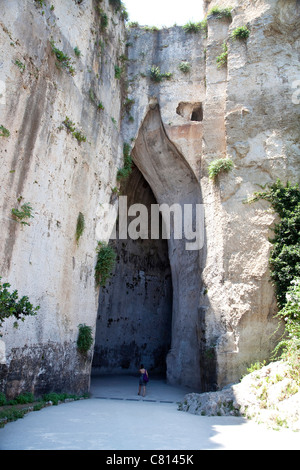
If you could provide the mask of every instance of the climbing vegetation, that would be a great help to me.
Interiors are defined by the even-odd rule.
[[[139,27],[139,23],[136,21],[131,22],[127,23],[127,27],[130,28],[137,28]]]
[[[246,39],[249,37],[250,33],[249,29],[245,26],[240,26],[242,27],[238,27],[232,32],[231,37],[235,39],[245,40]]]
[[[119,11],[121,8],[122,4],[121,0],[109,0],[110,5],[117,11]]]
[[[123,153],[124,163],[123,168],[119,169],[117,173],[117,180],[120,181],[123,179],[125,179],[131,174],[132,170],[132,166],[133,164],[131,154],[131,147],[128,143],[124,143],[123,148]]]
[[[159,28],[155,26],[143,26],[140,28],[147,32],[151,32],[153,33],[160,30],[159,29]]]
[[[35,4],[42,8],[42,7],[46,6],[45,0],[35,0]]]
[[[292,281],[300,276],[300,193],[299,184],[293,185],[288,181],[285,187],[279,179],[275,183],[269,186],[268,190],[256,193],[247,201],[251,203],[263,199],[271,203],[272,207],[280,218],[280,222],[274,226],[274,237],[271,241],[273,248],[270,259],[271,276],[276,289],[276,293],[279,305],[282,307],[286,304],[286,295]]]
[[[85,220],[84,216],[80,211],[77,219],[76,228],[76,241],[78,245],[79,241],[79,240],[83,233],[85,228]]]
[[[9,137],[10,135],[10,131],[2,125],[0,125],[0,137]]]
[[[15,65],[17,65],[21,72],[22,73],[24,72],[26,67],[25,64],[20,61],[21,60],[16,59],[15,61]]]
[[[100,22],[100,26],[102,31],[104,31],[108,26],[109,20],[107,15],[102,8],[99,8]]]
[[[91,329],[91,327],[86,325],[87,324],[82,324],[78,325],[79,330],[77,341],[77,347],[80,353],[87,353],[90,349],[93,343],[92,327]]]
[[[34,217],[32,213],[33,209],[30,203],[26,203],[22,205],[20,209],[14,208],[11,211],[12,215],[13,215],[15,220],[19,222],[23,225],[30,225],[28,221],[26,220]]]
[[[220,6],[215,6],[208,12],[208,16],[212,15],[213,16],[218,19],[225,18],[231,19],[232,17],[231,11],[232,9],[231,7],[223,8],[218,7]]]
[[[116,79],[120,79],[124,70],[123,69],[123,68],[117,65],[115,65],[114,69],[115,73],[115,77]]]
[[[126,21],[128,20],[128,13],[124,4],[121,0],[109,0],[109,3],[113,8],[115,12],[120,12],[121,14],[121,18]]]
[[[81,52],[79,48],[76,46],[75,45],[74,52],[77,58],[78,56],[78,59],[81,55]]]
[[[8,283],[2,283],[0,278],[0,326],[1,328],[5,319],[12,317],[16,319],[13,326],[18,327],[18,320],[24,321],[26,316],[34,316],[40,308],[39,306],[35,307],[29,302],[28,296],[24,296],[19,299],[19,295],[17,289],[10,293],[8,289],[12,286]],[[2,336],[0,333],[0,337]]]
[[[133,99],[131,99],[127,97],[124,102],[123,105],[124,108],[126,112],[127,113],[129,114],[133,105],[135,104],[135,100]]]
[[[52,52],[56,57],[57,61],[56,62],[56,66],[59,68],[63,68],[67,70],[73,77],[75,74],[75,70],[73,66],[71,64],[71,58],[68,56],[62,51],[57,48],[53,40],[50,41]]]
[[[275,350],[276,354],[280,349],[283,357],[287,358],[297,365],[299,376],[300,354],[300,190],[298,184],[292,185],[289,181],[284,186],[279,179],[276,182],[269,186],[267,190],[260,192],[256,192],[248,202],[254,202],[262,199],[270,202],[273,209],[279,215],[280,219],[279,223],[275,224],[274,231],[274,237],[269,241],[274,245],[270,257],[270,264],[271,278],[275,288],[279,309],[277,316],[285,322],[285,333],[284,337]]]
[[[232,160],[228,158],[222,158],[211,162],[211,163],[208,168],[209,178],[215,181],[220,173],[224,172],[228,172],[233,169],[234,164]]]
[[[195,33],[193,34],[199,33],[203,30],[206,36],[207,36],[207,31],[208,27],[207,22],[207,18],[208,16],[212,16],[218,19],[225,18],[229,19],[230,20],[232,19],[231,8],[229,7],[225,8],[221,8],[217,6],[215,6],[209,11],[207,15],[202,21],[198,22],[192,22],[190,21],[184,25],[183,26],[184,31],[187,33]]]
[[[98,110],[104,110],[105,108],[102,102],[97,100],[94,90],[91,88],[90,87],[89,94],[90,100],[95,104]]]
[[[172,73],[168,72],[166,73],[162,73],[159,66],[152,65],[151,69],[150,70],[150,79],[155,82],[157,83],[160,82],[165,79],[169,80],[172,76]]]
[[[190,21],[184,25],[182,27],[186,33],[195,33],[193,34],[199,33],[202,31],[208,32],[207,31],[207,20],[205,19],[199,22],[192,22]]]
[[[79,130],[75,128],[75,123],[68,117],[67,116],[63,122],[67,130],[67,132],[72,134],[76,139],[79,143],[83,141],[85,142],[86,140],[86,136]]]
[[[97,254],[97,260],[95,268],[95,277],[96,285],[104,287],[106,282],[110,275],[115,263],[116,258],[116,254],[114,250],[111,246],[104,242],[99,242],[96,250]]]
[[[198,23],[192,22],[191,21],[182,26],[184,27],[183,28],[186,32],[191,33],[198,33],[201,29],[201,22],[196,22]]]
[[[281,357],[295,366],[294,372],[297,372],[297,381],[300,386],[300,277],[298,277],[293,280],[288,288],[286,296],[286,303],[276,316],[285,322],[285,335],[281,341],[280,341],[275,350],[275,355],[279,350],[281,353]]]
[[[188,73],[191,69],[191,65],[190,63],[186,61],[182,61],[179,65],[178,67],[180,71],[184,73]]]
[[[218,65],[218,69],[219,68],[223,67],[227,65],[228,55],[228,47],[226,42],[225,41],[222,45],[223,52],[216,58],[216,61]]]

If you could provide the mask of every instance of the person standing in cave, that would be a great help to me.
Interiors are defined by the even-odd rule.
[[[139,372],[140,373],[139,382],[139,388],[138,395],[140,395],[143,387],[143,398],[146,394],[146,387],[149,379],[147,370],[145,369],[143,364],[141,364]]]

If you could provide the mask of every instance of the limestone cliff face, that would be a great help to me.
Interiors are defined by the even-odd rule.
[[[116,186],[117,169],[122,166],[123,142],[131,145],[136,175],[132,181],[132,187],[145,178],[157,203],[203,204],[205,209],[204,247],[198,251],[187,251],[183,240],[168,242],[168,255],[172,279],[173,297],[166,309],[172,309],[171,346],[166,359],[167,377],[170,382],[190,385],[196,390],[211,390],[237,380],[251,362],[268,358],[276,340],[270,337],[278,325],[272,317],[277,308],[273,290],[269,281],[268,260],[271,245],[268,241],[275,218],[264,202],[246,206],[243,201],[261,186],[278,179],[295,181],[299,180],[299,124],[300,106],[294,98],[294,84],[299,78],[299,2],[276,0],[205,2],[208,10],[216,5],[233,7],[231,19],[207,16],[207,32],[187,33],[181,27],[152,31],[141,28],[130,28],[127,35],[120,14],[114,11],[107,0],[100,5],[109,18],[109,26],[101,29],[101,14],[92,0],[61,2],[55,0],[41,9],[36,1],[5,1],[0,22],[0,82],[3,92],[0,98],[0,124],[10,130],[10,138],[0,137],[1,177],[1,237],[0,276],[41,308],[37,316],[26,320],[16,331],[7,320],[1,341],[1,388],[12,395],[20,390],[40,392],[49,389],[82,391],[88,388],[92,354],[82,357],[75,349],[79,323],[87,323],[96,331],[98,293],[94,281],[95,250],[97,243],[97,228],[105,226],[108,240],[115,216],[99,221],[99,204],[118,202],[111,192]],[[111,281],[111,291],[101,292],[96,346],[97,366],[102,357],[112,357],[121,344],[105,346],[103,311],[110,319],[109,328],[128,317],[124,312],[109,314],[112,296],[120,296],[114,304],[123,306],[128,289],[117,288],[123,278],[116,272]],[[234,169],[213,182],[208,178],[208,166],[214,159],[232,158]],[[12,218],[11,210],[24,202],[31,202],[34,215],[29,226],[22,226]],[[74,70],[57,68],[53,44],[71,58]],[[74,237],[79,211],[84,214],[86,227],[78,245]],[[116,331],[120,342],[124,330],[124,350],[130,345],[130,328],[136,328],[135,321]],[[246,41],[231,39],[233,29],[246,25],[251,33]],[[87,139],[80,143],[65,126],[67,116]],[[144,299],[142,310],[146,315],[156,303],[142,296],[141,276],[135,292]],[[216,59],[223,51],[224,41],[228,47],[227,65],[218,69]],[[156,82],[150,79],[151,66],[158,67],[163,79]],[[126,84],[114,74],[127,63]],[[133,199],[144,191],[127,189]],[[76,45],[81,52],[78,58],[74,52]],[[122,265],[127,276],[131,268]],[[112,371],[121,370],[117,363]]]
[[[101,19],[93,1],[75,2],[52,1],[43,6],[34,1],[1,1],[0,40],[1,44],[0,79],[5,86],[5,94],[0,106],[0,123],[10,131],[10,138],[1,138],[0,147],[1,169],[0,183],[1,215],[1,277],[22,295],[28,295],[32,304],[42,306],[37,317],[29,318],[16,330],[8,320],[3,331],[2,346],[2,372],[7,394],[12,394],[22,389],[38,392],[50,389],[84,391],[88,389],[91,357],[79,356],[76,346],[79,324],[84,323],[95,328],[98,293],[94,280],[94,268],[96,257],[98,213],[99,204],[109,202],[117,170],[122,163],[122,141],[119,133],[121,114],[121,81],[115,78],[115,66],[121,66],[119,58],[124,54],[124,22],[106,1],[102,6],[110,21],[103,32],[99,24]],[[27,201],[32,205],[34,218],[30,219],[30,226],[24,226],[12,219],[11,208],[20,208]],[[85,229],[77,245],[75,238],[76,226],[79,211],[85,216]],[[65,68],[52,51],[51,40],[54,47],[70,58],[71,69]],[[85,141],[77,140],[63,123],[67,116]],[[77,47],[80,52],[79,58],[73,50]],[[105,109],[98,109],[100,101]]]
[[[272,334],[276,328],[276,322],[272,317],[277,308],[273,290],[269,280],[268,261],[271,244],[268,242],[275,219],[264,202],[251,206],[242,204],[253,192],[277,179],[297,181],[299,177],[299,107],[293,99],[293,84],[297,77],[299,52],[299,6],[297,2],[264,1],[258,2],[228,2],[210,2],[209,10],[214,6],[233,7],[231,19],[209,15],[207,36],[185,33],[180,27],[153,33],[140,30],[131,31],[131,42],[135,45],[129,51],[129,77],[132,81],[132,92],[135,102],[132,113],[138,124],[125,126],[125,135],[137,137],[134,153],[134,160],[152,186],[158,200],[181,198],[180,194],[193,194],[205,206],[205,245],[198,260],[193,261],[194,271],[189,277],[189,289],[195,283],[196,301],[194,306],[185,302],[179,308],[179,318],[175,313],[176,305],[185,294],[174,289],[172,347],[169,356],[169,380],[180,381],[186,370],[189,377],[195,377],[191,371],[199,368],[200,372],[193,385],[203,390],[212,387],[214,379],[217,387],[236,380],[250,361],[268,357],[276,341]],[[156,148],[156,155],[161,154],[160,159],[142,155],[155,144],[147,143],[147,137],[139,125],[157,101],[165,133],[188,163],[182,191],[176,180],[177,166],[175,161],[163,171],[165,153]],[[234,164],[234,170],[219,177],[216,185],[208,177],[208,165],[215,159],[230,157]],[[160,67],[162,73],[172,72],[172,80],[157,84],[146,79],[147,72],[152,64]],[[180,321],[198,331],[197,337],[188,344],[183,339]],[[247,26],[251,34],[246,41],[231,39],[232,32],[239,26]],[[173,268],[173,282],[184,270],[185,254],[176,252],[176,261],[183,269]],[[222,52],[225,41],[228,48],[227,65],[218,69],[216,59]],[[192,69],[185,75],[178,69],[181,61],[189,62]],[[188,181],[192,172],[199,184],[189,191]],[[202,110],[198,121],[193,121],[193,111],[198,106]],[[186,201],[193,202],[193,197],[186,197]],[[159,178],[163,189],[160,196]],[[169,245],[171,268],[172,254]],[[176,317],[181,319],[176,327]],[[180,278],[179,286],[185,283]],[[147,150],[141,146],[146,142]]]
[[[210,304],[216,316],[219,332],[223,330],[217,341],[219,381],[234,381],[237,368],[241,369],[253,353],[259,358],[265,357],[272,346],[274,323],[272,315],[276,307],[271,286],[269,282],[268,261],[270,246],[267,238],[272,236],[271,228],[274,222],[274,215],[267,211],[268,205],[263,203],[252,206],[242,204],[243,200],[263,186],[278,179],[299,182],[299,123],[300,107],[293,98],[295,81],[299,75],[299,2],[293,1],[285,2],[272,0],[253,2],[222,2],[222,6],[233,6],[232,21],[228,26],[228,32],[219,30],[218,19],[208,19],[208,56],[215,59],[217,30],[221,41],[227,39],[228,49],[227,71],[223,71],[224,83],[218,83],[218,77],[213,78],[207,100],[215,106],[217,97],[224,110],[223,138],[216,147],[203,154],[207,163],[215,154],[231,156],[235,166],[234,170],[220,181],[218,190],[209,190],[205,183],[211,202],[219,206],[217,220],[221,215],[220,223],[215,232],[219,238],[222,255],[215,258],[216,277],[210,262],[204,270],[203,275],[209,285]],[[251,32],[246,42],[227,38],[234,29],[245,24]],[[215,240],[208,236],[211,254],[216,255]],[[213,59],[207,69],[213,71]],[[209,121],[214,122],[213,114],[209,113]],[[218,2],[211,2],[210,8]]]

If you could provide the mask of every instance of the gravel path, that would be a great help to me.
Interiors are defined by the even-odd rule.
[[[207,450],[211,449],[232,450],[300,450],[300,434],[289,431],[272,431],[250,421],[234,417],[211,417],[199,416],[177,411],[177,402],[183,398],[187,390],[165,384],[162,380],[151,380],[145,398],[137,396],[138,380],[134,377],[121,377],[113,378],[93,378],[91,389],[92,398],[45,408],[37,412],[31,412],[22,419],[6,425],[0,432],[0,450]]]

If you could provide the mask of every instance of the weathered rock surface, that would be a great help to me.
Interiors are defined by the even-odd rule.
[[[245,376],[240,383],[228,386],[222,390],[217,392],[209,392],[201,394],[194,393],[186,395],[182,403],[179,404],[179,410],[192,413],[197,415],[214,416],[243,416],[277,429],[288,427],[296,431],[300,431],[300,393],[298,383],[289,372],[291,367],[282,361],[272,363],[260,369]]]
[[[1,179],[0,276],[41,308],[37,317],[29,318],[16,331],[9,320],[5,322],[0,348],[1,389],[12,395],[31,385],[32,390],[51,389],[82,392],[88,390],[92,352],[85,358],[78,355],[76,344],[79,323],[90,325],[95,337],[98,301],[102,307],[106,301],[93,282],[98,237],[107,242],[116,220],[117,199],[115,195],[117,170],[122,166],[124,141],[132,146],[134,163],[150,186],[157,203],[203,204],[205,212],[204,246],[198,251],[185,251],[185,240],[171,240],[168,244],[173,293],[172,308],[171,348],[167,357],[167,377],[170,382],[189,385],[198,391],[214,390],[237,381],[251,363],[267,359],[275,344],[277,323],[273,318],[276,302],[269,275],[268,260],[271,247],[269,239],[276,218],[265,201],[250,206],[242,203],[262,186],[277,180],[299,180],[299,127],[300,105],[293,98],[299,73],[299,2],[295,0],[219,1],[206,2],[206,6],[233,6],[232,20],[208,16],[208,33],[191,34],[178,27],[153,31],[133,27],[126,36],[123,22],[107,0],[100,3],[109,18],[109,26],[101,30],[99,13],[93,0],[62,2],[54,0],[43,8],[33,1],[3,0],[0,28],[1,55],[0,62],[0,124],[10,131],[10,137],[0,137]],[[220,174],[215,184],[208,177],[208,167],[213,160],[228,157],[232,159],[235,167],[229,174]],[[24,202],[30,202],[35,213],[28,226],[22,226],[12,219],[11,210]],[[76,73],[57,67],[50,40],[69,57]],[[236,27],[246,25],[251,33],[247,41],[233,40],[230,35]],[[87,139],[79,143],[63,123],[67,116]],[[85,230],[77,245],[74,237],[79,211],[85,216]],[[162,74],[173,74],[156,83],[149,78],[152,65],[159,67]],[[227,66],[218,69],[216,59],[223,51],[224,40],[228,45]],[[103,351],[105,330],[97,334],[96,350]],[[118,289],[115,285],[116,306],[121,303],[127,291]],[[100,209],[110,201],[115,206],[105,217]],[[123,312],[108,313],[116,326]],[[189,62],[190,70],[185,74],[179,68],[180,62]],[[127,76],[116,77],[126,62]],[[78,58],[74,51],[76,45],[82,53]],[[123,340],[128,345],[130,327]]]
[[[5,87],[0,106],[0,124],[10,131],[10,138],[0,137],[1,176],[0,181],[1,219],[0,244],[2,248],[0,259],[0,276],[22,295],[28,295],[32,304],[42,306],[37,317],[29,318],[15,330],[9,320],[5,322],[2,340],[6,352],[1,354],[2,372],[1,388],[5,388],[7,394],[44,389],[84,392],[89,387],[92,352],[85,358],[78,354],[76,345],[79,323],[85,323],[95,329],[98,294],[94,279],[97,239],[96,235],[99,203],[109,202],[118,166],[122,165],[122,140],[119,133],[121,106],[121,82],[115,78],[115,66],[124,51],[124,22],[105,4],[110,20],[106,32],[101,32],[99,15],[92,0],[82,3],[53,1],[42,7],[35,1],[4,1],[1,5],[0,38],[1,47],[0,78]],[[11,208],[19,207],[26,202],[31,202],[34,218],[30,219],[30,226],[24,226],[12,219]],[[51,39],[57,49],[69,57],[75,71],[73,75],[60,63],[51,50]],[[67,116],[87,140],[80,142],[69,132],[63,123]],[[80,211],[85,216],[85,230],[77,245],[75,237],[77,218]],[[74,51],[76,46],[80,52],[79,58]],[[105,109],[97,109],[101,101]]]
[[[299,35],[296,31],[299,19],[297,2],[284,3],[275,1],[255,2],[211,2],[210,6],[233,6],[232,19],[208,17],[208,36],[188,34],[180,28],[151,32],[134,28],[130,36],[128,75],[130,84],[129,94],[135,101],[131,112],[135,122],[123,122],[123,136],[137,139],[133,153],[135,161],[159,199],[159,180],[163,180],[164,198],[177,196],[182,190],[172,188],[171,180],[176,181],[177,167],[175,163],[168,165],[168,175],[166,179],[159,162],[159,148],[155,149],[157,158],[149,156],[149,150],[156,147],[148,144],[140,124],[149,120],[148,116],[157,102],[166,135],[183,156],[199,183],[193,191],[199,193],[198,200],[205,205],[205,245],[199,257],[201,278],[198,290],[198,313],[183,304],[180,319],[186,325],[194,325],[198,335],[196,354],[193,341],[188,345],[180,328],[173,325],[171,357],[176,358],[174,368],[170,366],[169,380],[179,380],[182,375],[181,368],[186,369],[191,381],[195,375],[208,373],[210,366],[214,372],[196,382],[203,390],[233,382],[242,374],[249,363],[267,358],[276,343],[276,337],[271,335],[278,326],[272,315],[276,312],[276,302],[269,277],[268,259],[271,247],[269,240],[275,216],[264,202],[249,206],[243,203],[253,192],[277,179],[297,181],[299,173],[299,144],[298,135],[299,107],[292,101],[293,83],[297,74]],[[234,161],[234,171],[220,177],[215,185],[208,179],[208,165],[215,159],[229,157]],[[171,72],[173,77],[158,84],[146,79],[152,64],[158,66],[163,73]],[[249,26],[250,35],[247,41],[233,40],[230,35],[237,26]],[[227,67],[217,68],[216,58],[223,51],[222,44],[226,41],[228,45]],[[191,63],[190,74],[185,75],[177,69],[181,59]],[[192,108],[201,104],[201,121],[191,121]],[[175,256],[178,264],[184,263],[184,254],[177,252]],[[181,346],[185,348],[183,355],[179,353]],[[173,378],[174,370],[181,371]],[[202,360],[196,359],[198,350]],[[192,283],[195,278],[194,273],[190,279]],[[176,305],[175,292],[173,310]],[[140,142],[148,148],[143,149]]]

